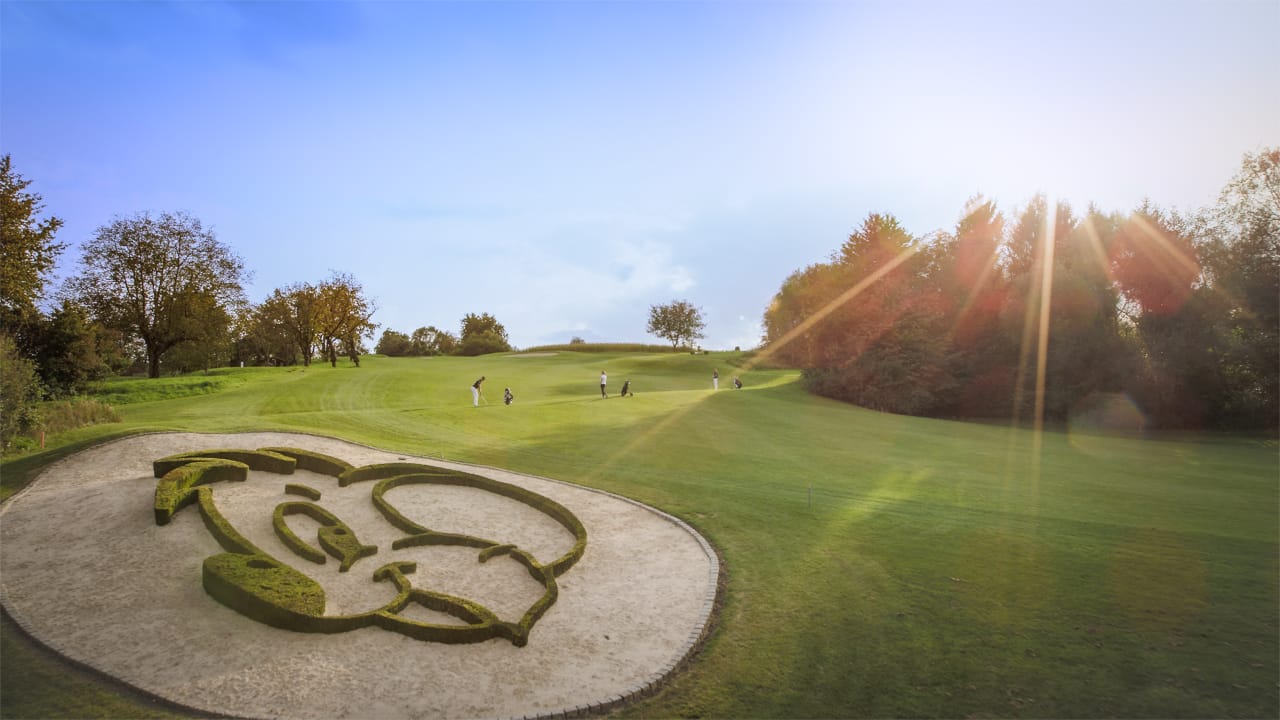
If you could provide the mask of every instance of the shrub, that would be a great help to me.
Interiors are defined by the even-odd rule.
[[[153,469],[156,477],[162,477],[173,469],[187,463],[216,459],[233,461],[245,464],[249,469],[284,474],[292,474],[296,466],[296,461],[291,457],[268,451],[255,451],[231,449],[209,449],[170,456],[153,462]]]
[[[61,401],[47,404],[43,409],[40,428],[49,433],[64,432],[91,425],[120,422],[121,418],[111,405],[89,398],[79,398],[71,400]]]
[[[213,482],[232,481],[246,481],[249,468],[247,464],[226,460],[203,460],[194,462],[189,462],[167,469],[157,484],[154,497],[154,516],[157,525],[167,525],[175,513],[196,500],[199,487]]]
[[[41,386],[34,363],[21,356],[11,338],[6,333],[0,333],[0,450],[8,450],[15,439],[38,425],[40,416],[37,405],[41,395]]]
[[[292,447],[264,447],[259,450],[293,458],[296,462],[296,468],[299,469],[337,477],[353,467],[346,461],[323,454]],[[311,499],[318,499],[318,496]]]

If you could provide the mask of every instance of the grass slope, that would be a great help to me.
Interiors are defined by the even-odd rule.
[[[732,355],[560,353],[551,356],[501,355],[476,358],[366,358],[361,366],[231,370],[171,381],[157,393],[147,380],[121,380],[108,384],[124,423],[82,430],[56,442],[83,443],[114,433],[148,429],[209,431],[277,430],[322,433],[401,452],[468,461],[550,476],[618,492],[678,515],[698,528],[722,551],[730,576],[721,625],[698,660],[661,694],[621,713],[646,717],[998,716],[1003,717],[1277,717],[1280,668],[1277,444],[1238,437],[1164,441],[1050,433],[886,415],[809,396],[789,371],[751,371],[741,392],[729,389]],[[81,714],[60,709],[61,684],[26,669],[37,650],[5,640],[0,709],[5,717]],[[67,447],[3,465],[5,496]],[[104,715],[137,715],[147,709],[89,676]],[[599,399],[598,373],[608,369],[612,394],[630,376],[636,397]],[[488,405],[473,409],[468,385],[483,374]],[[722,390],[710,391],[711,368],[720,370]],[[506,385],[517,395],[511,407],[500,404]]]

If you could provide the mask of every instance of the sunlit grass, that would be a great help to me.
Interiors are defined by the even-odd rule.
[[[609,489],[669,511],[699,528],[722,553],[730,579],[719,627],[703,653],[667,690],[623,713],[643,717],[995,716],[1000,717],[1271,717],[1277,715],[1278,640],[1277,445],[1271,440],[1224,437],[1136,439],[958,423],[875,413],[806,394],[793,371],[742,371],[746,389],[711,391],[711,368],[730,376],[732,355],[560,353],[553,356],[367,359],[359,367],[230,371],[235,380],[216,393],[118,405],[123,423],[77,430],[75,441],[143,428],[199,431],[284,430],[320,433],[410,454],[495,465]],[[6,646],[1,679],[5,717],[83,716],[85,702],[62,710],[66,694],[45,671],[26,671],[25,649]],[[70,448],[54,437],[49,451],[0,466],[0,482],[8,493]],[[637,397],[599,399],[598,373],[606,368],[614,392],[630,376]],[[467,387],[483,374],[489,405],[473,408]],[[90,677],[88,684],[116,704],[120,695]],[[509,408],[498,400],[508,385],[517,397]],[[130,716],[104,706],[103,715]]]

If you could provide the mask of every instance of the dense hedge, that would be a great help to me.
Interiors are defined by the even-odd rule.
[[[285,493],[288,494],[302,496],[314,501],[320,500],[322,496],[321,492],[311,487],[299,484],[290,483],[285,485]]]
[[[154,497],[154,512],[157,525],[167,525],[175,513],[196,499],[196,487],[210,483],[224,481],[246,481],[250,467],[244,463],[227,460],[190,461],[172,468],[165,473],[157,484]]]
[[[278,453],[265,450],[252,451],[233,449],[210,449],[174,455],[154,461],[153,468],[155,477],[161,477],[176,467],[195,461],[219,459],[236,461],[247,465],[249,469],[284,474],[292,474],[297,463],[294,458]]]
[[[351,464],[343,460],[327,455],[293,447],[266,447],[259,450],[273,453],[293,458],[298,469],[311,471],[336,477],[353,468]]]
[[[354,532],[333,514],[318,505],[301,502],[288,502],[277,505],[273,517],[273,527],[277,536],[298,555],[318,564],[325,564],[325,555],[298,537],[287,525],[285,517],[292,514],[305,514],[322,525],[318,531],[318,541],[323,550],[341,562],[340,571],[345,573],[359,559],[376,554],[378,547],[360,544]]]
[[[580,520],[560,503],[523,488],[476,475],[413,463],[397,462],[355,467],[339,459],[294,448],[265,448],[255,451],[219,449],[179,454],[156,460],[156,524],[167,524],[175,512],[197,500],[205,526],[227,552],[207,558],[201,567],[204,590],[225,606],[273,627],[304,632],[336,633],[374,625],[418,639],[446,643],[473,643],[500,637],[524,647],[533,626],[558,597],[557,577],[569,569],[584,554],[588,535]],[[394,542],[393,548],[433,545],[478,547],[480,563],[506,555],[522,564],[545,591],[517,623],[507,622],[477,602],[413,586],[406,576],[417,569],[413,562],[392,562],[378,568],[372,575],[373,582],[388,581],[397,586],[396,598],[370,613],[326,617],[324,587],[302,573],[276,560],[249,542],[217,510],[209,482],[246,480],[250,469],[290,475],[296,467],[336,477],[340,486],[378,479],[372,491],[372,501],[388,522],[409,535]],[[516,546],[467,535],[437,532],[406,519],[383,495],[392,488],[416,484],[434,484],[477,488],[516,500],[551,516],[572,534],[576,542],[567,554],[545,565]],[[340,571],[347,571],[357,560],[377,553],[377,546],[361,545],[353,531],[329,511],[311,502],[281,502],[273,513],[273,529],[284,544],[308,561],[325,563],[324,551],[341,561]],[[290,514],[305,514],[321,524],[317,532],[322,552],[298,537],[284,520]],[[413,621],[399,614],[413,603],[458,619],[464,625],[445,625]],[[285,491],[318,500],[321,493],[305,485],[288,484]]]

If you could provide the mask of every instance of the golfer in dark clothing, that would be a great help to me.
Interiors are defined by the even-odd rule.
[[[471,387],[473,398],[473,406],[478,407],[481,393],[481,385],[486,378],[483,376],[475,381]]]

